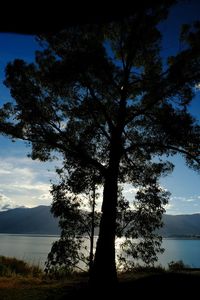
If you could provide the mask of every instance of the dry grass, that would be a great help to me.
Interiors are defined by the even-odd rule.
[[[16,276],[15,278],[6,278],[4,277],[0,278],[0,300],[42,300],[85,299],[96,299],[95,296],[102,296],[102,299],[107,299],[108,294],[107,289],[103,289],[103,285],[98,291],[98,295],[96,289],[93,291],[88,289],[87,281],[87,277],[76,277],[71,279],[59,280],[60,281],[38,278],[28,278]],[[112,299],[128,299],[129,295],[133,295],[142,299],[149,298],[160,299],[161,296],[160,291],[165,291],[165,295],[169,297],[174,293],[178,292],[179,293],[194,295],[199,291],[200,275],[200,271],[182,271],[177,273],[175,272],[160,272],[146,273],[135,272],[127,274],[123,274],[119,279],[119,285],[117,289],[112,291],[113,295]]]
[[[28,299],[36,300],[55,299],[57,300],[63,298],[66,294],[72,290],[77,283],[77,280],[68,280],[58,281],[39,278],[14,276],[16,277],[0,277],[0,300],[30,300]]]
[[[80,299],[94,299],[97,291],[90,290],[87,283],[88,277],[83,274],[75,274],[70,278],[55,280],[47,278],[43,273],[38,273],[36,276],[31,273],[32,267],[28,270],[30,270],[27,275],[27,264],[25,267],[25,274],[17,274],[14,272],[9,273],[9,276],[0,276],[0,300],[47,300]],[[171,293],[183,291],[186,295],[189,291],[191,295],[199,290],[200,278],[200,270],[191,270],[193,269],[174,271],[167,271],[163,269],[150,269],[138,268],[133,272],[127,272],[119,275],[119,285],[113,291],[113,299],[123,299],[127,298],[131,295],[138,296],[142,299],[152,296],[155,299],[160,299],[160,293],[158,293],[157,286],[163,291],[165,290],[165,294],[170,297]],[[103,286],[98,289],[98,296],[101,295],[103,299],[108,297],[107,290],[103,290]],[[5,259],[8,270],[10,261],[11,265],[15,262],[17,266],[23,266],[23,263]],[[166,291],[166,286],[168,287]]]
[[[0,276],[3,277],[12,277],[16,275],[29,276],[38,277],[42,275],[43,273],[39,266],[31,265],[21,260],[14,258],[10,257],[0,256]]]

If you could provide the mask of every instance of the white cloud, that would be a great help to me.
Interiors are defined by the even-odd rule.
[[[197,90],[200,90],[200,83],[197,83],[195,86],[196,91]]]
[[[185,199],[185,202],[192,202],[196,201],[196,199],[188,198],[190,199]]]
[[[129,184],[124,184],[123,186],[122,184],[123,190],[123,194],[126,199],[127,200],[132,204],[135,198],[135,196],[138,190],[138,188],[136,188]]]
[[[185,201],[186,198],[181,196],[173,196],[172,195],[171,200],[175,200],[178,201],[176,200]]]
[[[174,204],[170,203],[169,203],[165,205],[165,209],[167,210],[171,210],[170,209],[174,208]]]
[[[20,207],[14,203],[11,199],[6,196],[2,194],[0,194],[0,211],[2,211],[15,208],[18,207]]]
[[[5,170],[0,170],[0,176],[3,175],[7,174],[11,174],[11,171]]]
[[[167,213],[172,214],[186,214],[197,213],[200,209],[200,200],[199,202],[200,196],[196,194],[192,194],[194,195],[180,196],[176,196],[178,195],[172,196],[171,197],[169,203],[173,205],[172,207],[168,207],[166,206]]]
[[[123,193],[126,194],[131,194],[135,195],[137,193],[138,189],[139,188],[131,187],[127,186],[129,185],[125,185]]]
[[[184,196],[186,197],[180,196],[173,196],[172,195],[171,200],[175,201],[179,202],[177,201],[187,202],[191,202],[198,201],[199,198],[200,200],[200,196],[196,195],[191,195],[193,196],[186,196],[188,197]]]
[[[31,207],[43,204],[44,205],[50,205],[52,198],[49,192],[50,186],[50,179],[55,180],[53,179],[57,176],[53,170],[53,166],[50,166],[52,170],[48,172],[49,165],[37,161],[33,161],[29,158],[8,157],[6,158],[0,159],[0,190],[5,199],[9,200],[10,206],[13,207],[20,206],[24,206]]]

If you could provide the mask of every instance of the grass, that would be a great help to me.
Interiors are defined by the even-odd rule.
[[[27,300],[31,299],[38,300],[52,299],[52,300],[56,299],[57,300],[62,298],[66,295],[66,290],[69,291],[72,289],[75,283],[67,281],[58,281],[48,280],[37,278],[33,278],[29,277],[29,278],[18,277],[12,278],[8,278],[2,277],[0,280],[0,300]]]
[[[57,300],[62,299],[73,290],[79,286],[79,285],[87,282],[87,278],[84,273],[82,277],[80,274],[76,274],[72,275],[67,278],[62,278],[58,280],[50,278],[37,266],[31,265],[21,260],[4,256],[0,256],[0,300],[43,300],[47,299],[51,300]]]
[[[109,295],[107,290],[102,287],[100,289],[92,291],[88,289],[87,281],[82,278],[76,278],[76,280],[72,280],[66,279],[61,281],[57,281],[31,278],[26,279],[17,277],[13,279],[1,277],[0,282],[0,300],[27,300],[31,299],[38,300],[53,300],[76,299],[95,299],[100,296],[104,296],[104,298]],[[139,296],[140,299],[150,298],[157,299],[163,298],[163,296],[171,297],[177,293],[181,298],[181,295],[188,295],[192,296],[199,291],[200,276],[200,272],[191,273],[176,273],[164,272],[166,273],[156,274],[135,274],[127,276],[120,276],[118,289],[112,290],[112,299],[122,299],[129,298],[134,299]]]
[[[33,266],[30,266],[22,261],[3,257],[0,257],[0,266],[6,273],[2,272],[0,276],[0,300],[53,300],[76,299],[95,299],[100,297],[105,298],[109,296],[108,291],[103,289],[100,282],[99,288],[94,290],[89,289],[88,284],[88,278],[83,274],[76,274],[70,277],[57,280],[48,278],[41,270],[36,272]],[[171,269],[167,270],[160,268],[149,268],[139,267],[132,271],[119,274],[119,285],[112,292],[112,298],[115,299],[136,298],[136,296],[141,299],[150,298],[159,299],[164,297],[171,297],[178,292],[179,297],[188,295],[192,296],[199,292],[200,278],[200,270],[185,268],[182,262],[174,262],[170,265]]]
[[[14,275],[18,275],[29,276],[37,277],[41,275],[43,272],[40,268],[39,266],[31,265],[21,260],[14,258],[7,257],[3,256],[0,256],[0,276],[10,277]]]

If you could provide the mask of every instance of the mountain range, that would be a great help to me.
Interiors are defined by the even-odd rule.
[[[50,206],[38,206],[33,208],[18,208],[12,209],[5,211],[0,212],[0,233],[17,234],[37,234],[60,235],[60,230],[58,224],[58,219],[54,218],[50,211]],[[160,234],[164,237],[200,237],[200,214],[193,214],[189,215],[163,215],[164,226],[159,230]]]
[[[200,213],[195,213],[197,214],[171,215],[164,215],[163,218],[164,226],[159,230],[160,234],[164,237],[200,237]]]
[[[41,206],[43,205],[32,208],[22,208],[8,209],[10,210],[0,212],[0,233],[19,234],[39,234],[58,235],[60,232],[58,225],[58,219],[54,218],[50,211],[50,206]]]

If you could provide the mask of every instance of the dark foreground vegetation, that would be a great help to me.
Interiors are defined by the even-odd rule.
[[[200,275],[200,270],[196,269],[186,268],[182,262],[177,262],[169,264],[168,270],[159,267],[157,268],[137,268],[133,271],[119,274],[119,282],[116,288],[100,290],[90,288],[88,282],[88,276],[85,274],[76,274],[63,278],[57,279],[49,278],[37,267],[30,266],[24,262],[19,260],[2,257],[0,257],[0,271],[4,269],[4,273],[1,271],[0,282],[0,299],[5,300],[23,300],[32,299],[37,300],[50,299],[54,300],[71,299],[94,299],[102,297],[111,296],[116,299],[121,299],[125,297],[133,299],[138,295],[142,300],[145,297],[159,299],[165,296],[182,295],[194,295],[199,291]]]

